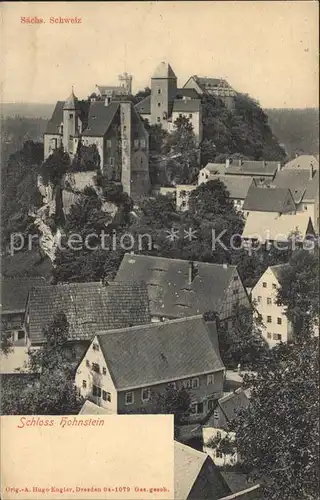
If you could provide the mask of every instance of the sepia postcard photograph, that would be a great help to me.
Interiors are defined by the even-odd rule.
[[[0,6],[0,119],[1,225],[0,446],[1,500],[320,500],[319,297],[319,3],[315,1],[218,1],[3,2]]]

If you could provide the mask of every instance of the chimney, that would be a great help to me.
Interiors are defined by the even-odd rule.
[[[278,163],[277,168],[278,173],[281,169],[281,163]]]
[[[226,161],[226,169],[228,169],[230,165],[230,158],[227,158]]]
[[[313,179],[314,171],[313,167],[313,163],[311,161],[310,165],[309,178],[311,180]]]
[[[243,164],[243,160],[239,159],[238,164],[240,166],[244,165]]]

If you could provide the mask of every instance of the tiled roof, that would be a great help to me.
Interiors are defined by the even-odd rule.
[[[294,215],[286,214],[279,215],[273,212],[250,212],[246,219],[245,225],[242,236],[242,238],[259,240],[263,245],[267,240],[272,241],[287,242],[290,234],[298,231],[304,238],[308,231],[310,220],[309,215],[303,212],[298,212]]]
[[[219,179],[225,186],[229,193],[231,199],[240,199],[244,200],[248,193],[250,186],[255,186],[255,181],[251,177],[245,176],[236,176],[236,177],[224,175],[214,175],[209,179]]]
[[[155,385],[207,373],[220,371],[224,369],[219,352],[215,350],[210,333],[201,315],[169,321],[152,323],[145,325],[96,333],[99,343],[114,383],[117,390],[127,390],[135,388]]]
[[[194,278],[190,285],[188,280],[190,263],[186,260],[173,259],[143,255],[125,254],[116,276],[116,281],[142,281],[147,284],[150,303],[150,310],[152,315],[166,316],[173,318],[202,314],[214,310],[218,313],[223,304],[228,287],[236,270],[236,266],[198,262],[194,262]]]
[[[92,402],[88,400],[86,400],[83,405],[79,412],[79,415],[91,415],[108,414],[112,414],[115,413],[108,409],[99,406]]]
[[[247,160],[237,161],[235,160],[231,161],[230,159],[230,166],[227,168],[225,173],[228,175],[245,175],[268,176],[274,176],[279,167],[280,162],[272,161],[259,161]]]
[[[319,170],[319,161],[317,157],[312,155],[299,155],[292,160],[286,163],[283,167],[283,169],[305,170],[309,170],[312,164],[314,168],[315,169]]]
[[[135,105],[135,108],[138,113],[143,114],[150,114],[151,112],[151,96],[149,95],[141,101]]]
[[[63,115],[64,101],[58,101],[54,109],[52,116],[47,125],[46,132],[48,134],[59,134],[59,128],[63,120]]]
[[[300,169],[302,170],[285,168],[275,174],[277,175],[271,183],[277,187],[289,188],[291,190],[295,203],[299,203],[303,200],[306,201],[315,201],[316,198],[319,192],[319,170],[314,172],[312,179],[310,177],[310,170],[306,169]]]
[[[0,313],[3,314],[11,312],[17,312],[19,311],[24,312],[26,306],[28,294],[31,288],[35,286],[50,284],[43,278],[22,278],[1,278],[1,302]]]
[[[109,128],[115,116],[119,109],[119,102],[111,102],[107,107],[103,101],[92,101],[90,105],[88,121],[88,125],[86,129],[83,133],[83,136],[87,136],[100,137],[105,135]]]
[[[165,62],[161,62],[157,67],[153,75],[152,74],[152,79],[172,78],[176,78],[176,76],[172,68],[169,64]]]
[[[280,284],[282,279],[283,274],[287,268],[288,268],[289,264],[280,264],[278,265],[270,266],[271,271],[273,272],[277,279]]]
[[[243,210],[253,211],[274,212],[284,213],[295,211],[295,205],[290,190],[287,188],[261,187],[252,186],[249,190],[243,206]]]
[[[210,174],[217,175],[225,175],[226,167],[225,163],[209,163],[203,168],[206,169]]]
[[[244,410],[249,406],[249,400],[247,396],[241,388],[223,397],[218,400],[218,404],[225,416],[230,423],[237,415],[239,411]]]
[[[147,291],[144,284],[136,283],[111,283],[105,286],[98,282],[84,283],[60,284],[46,287],[36,287],[32,289],[29,299],[29,316],[30,320],[29,327],[31,343],[40,343],[44,341],[43,331],[52,321],[57,312],[64,312],[69,323],[69,334],[70,340],[90,340],[97,330],[104,330],[114,328],[121,328],[133,325],[144,324],[150,322]]]
[[[184,97],[192,99],[197,99],[200,97],[197,91],[193,88],[181,88],[177,89],[177,98],[181,98]]]
[[[199,112],[201,107],[201,100],[199,99],[188,99],[184,100],[182,99],[178,99],[174,101],[173,108],[173,112],[181,112],[179,113],[188,112]]]

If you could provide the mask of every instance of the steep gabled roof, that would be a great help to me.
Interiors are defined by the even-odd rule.
[[[226,293],[233,276],[236,271],[236,266],[201,262],[193,262],[194,270],[194,278],[190,284],[188,280],[190,263],[186,260],[165,258],[145,255],[125,254],[116,276],[116,281],[142,281],[147,284],[150,303],[150,310],[152,315],[165,316],[175,318],[195,315],[214,310],[219,313],[225,299]]]
[[[64,101],[58,101],[54,109],[52,116],[47,125],[46,132],[46,134],[59,134],[59,128],[61,124],[63,121],[63,115]]]
[[[143,114],[150,114],[151,112],[151,97],[150,95],[146,97],[141,101],[135,105],[135,108],[138,113]]]
[[[118,102],[111,102],[107,107],[103,101],[92,101],[90,104],[88,123],[87,127],[83,133],[83,136],[88,136],[99,137],[104,136],[107,132],[115,116],[119,109],[120,103]]]
[[[312,164],[315,170],[319,170],[319,161],[317,157],[313,155],[299,155],[292,160],[286,163],[283,167],[283,169],[305,170],[309,170]]]
[[[295,215],[287,214],[278,215],[278,213],[272,212],[250,212],[246,219],[245,225],[242,236],[243,238],[248,239],[259,240],[263,245],[267,240],[272,241],[287,242],[289,238],[290,234],[297,232],[301,234],[303,238],[306,236],[309,229],[313,229],[309,214],[302,212],[297,212]]]
[[[246,176],[236,176],[236,177],[224,175],[212,175],[211,180],[217,179],[221,181],[225,186],[229,193],[231,199],[240,199],[244,200],[247,196],[249,190],[252,185],[252,187],[256,186],[255,180],[250,177]]]
[[[215,349],[214,344],[211,340],[211,335],[201,315],[169,321],[161,322],[96,333],[103,354],[115,386],[117,390],[128,390],[136,388],[156,385],[162,383],[178,380],[202,374],[220,371],[224,369],[219,352]]]
[[[243,210],[266,212],[274,212],[283,213],[295,211],[295,204],[291,193],[288,188],[260,187],[252,186],[249,190],[243,206]]]
[[[1,302],[0,313],[4,314],[12,312],[24,312],[26,307],[29,292],[33,287],[41,285],[45,286],[50,284],[43,278],[20,278],[1,278]]]
[[[235,419],[239,411],[245,410],[249,405],[249,400],[243,389],[239,389],[229,394],[224,396],[218,400],[218,404],[226,418],[228,422],[230,422]]]
[[[185,99],[187,100],[181,99],[177,99],[174,101],[173,108],[173,112],[178,112],[182,113],[184,112],[186,113],[199,112],[201,107],[201,100],[199,99]]]
[[[319,171],[314,171],[312,180],[310,176],[310,169],[303,169],[285,168],[278,172],[277,173],[272,183],[277,187],[289,188],[291,190],[295,203],[299,203],[303,200],[308,201],[315,201],[316,198],[319,192]]]
[[[30,293],[28,310],[29,316],[29,327],[31,344],[44,342],[43,329],[49,325],[57,312],[64,312],[69,323],[69,340],[90,340],[97,330],[116,328],[121,328],[132,325],[144,324],[150,322],[147,291],[145,285],[138,283],[111,283],[106,286],[98,282],[91,282],[87,283],[74,283],[53,285],[45,287],[34,287]]]
[[[161,79],[172,78],[176,79],[177,78],[171,66],[167,63],[163,61],[157,66],[157,67],[153,75],[152,74],[152,79]]]

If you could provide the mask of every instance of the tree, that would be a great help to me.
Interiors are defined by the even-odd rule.
[[[228,327],[220,323],[218,327],[218,331],[219,345],[221,357],[225,366],[232,369],[236,368],[239,364],[243,369],[255,370],[266,363],[270,357],[270,353],[268,345],[262,336],[261,327],[261,319],[255,316],[253,311],[243,306],[235,306],[233,311],[232,320],[232,326]]]
[[[132,102],[135,104],[139,103],[141,101],[147,97],[151,94],[151,90],[149,87],[145,87],[144,90],[140,90],[133,96],[132,97]]]
[[[69,170],[70,166],[70,162],[69,155],[63,151],[63,147],[55,149],[51,155],[47,157],[42,164],[40,169],[40,173],[43,179],[44,184],[48,184],[49,182],[54,186],[60,185],[61,180],[64,174]]]
[[[190,396],[188,392],[185,388],[177,389],[170,386],[165,389],[165,392],[155,395],[155,413],[160,414],[174,414],[174,431],[175,439],[179,439],[179,426],[185,422],[190,414],[190,408],[191,400]]]
[[[224,461],[223,468],[225,468],[226,464],[226,459],[227,455],[232,455],[236,453],[236,448],[235,439],[230,432],[226,432],[222,438],[221,433],[214,436],[210,438],[206,444],[206,447],[213,449],[218,450],[222,453]]]
[[[318,284],[319,276],[319,267],[318,250],[314,254],[304,250],[299,250],[293,253],[288,266],[283,268],[277,302],[281,305],[285,306],[287,316],[292,325],[294,335],[297,341],[312,337],[314,330],[319,324],[319,288]]]
[[[319,457],[319,345],[314,339],[297,343],[283,344],[273,350],[273,358],[270,363],[260,367],[256,377],[246,377],[245,386],[251,388],[250,406],[238,418],[233,429],[236,433],[237,448],[250,475],[264,484],[264,498],[270,500],[315,499],[318,495],[319,473],[320,468]]]
[[[52,322],[44,331],[46,340],[44,346],[37,350],[30,352],[30,360],[28,364],[29,373],[38,374],[38,378],[28,385],[21,379],[7,381],[2,388],[2,414],[39,414],[60,415],[78,412],[83,402],[76,392],[74,384],[75,365],[72,352],[67,345],[69,326],[66,317],[63,313],[59,313],[54,318]]]
[[[70,166],[69,171],[75,172],[90,171],[98,171],[100,168],[100,156],[96,145],[94,144],[86,146],[80,142],[75,156]]]

